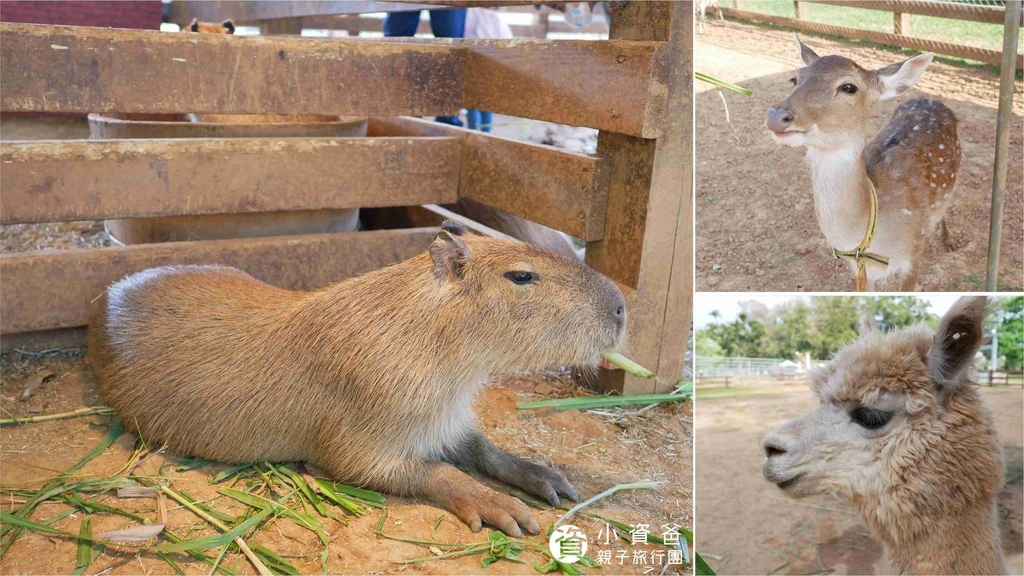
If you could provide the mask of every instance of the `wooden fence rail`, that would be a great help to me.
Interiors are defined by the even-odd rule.
[[[394,206],[455,202],[461,165],[459,143],[453,138],[206,138],[202,139],[161,139],[7,142],[2,146],[0,180],[0,218],[3,224],[95,219]]]
[[[721,8],[723,15],[735,18],[758,21],[799,30],[904,48],[925,52],[930,52],[974,60],[989,64],[1000,65],[1002,56],[1000,51],[917,37],[907,35],[909,30],[898,17],[893,20],[902,24],[894,25],[894,33],[887,33],[842,26],[838,26],[808,21],[802,18],[789,18],[740,9]],[[888,2],[859,2],[821,1],[821,3],[851,7],[887,10],[883,7],[893,3]],[[921,2],[908,2],[904,0],[905,6],[899,5],[892,8],[908,9],[916,7],[920,12],[927,3]],[[992,9],[992,14],[983,17],[988,21],[997,11],[1000,24],[1006,14],[1001,10]],[[1018,66],[1024,65],[1024,55],[1017,55]],[[796,3],[798,8],[795,13],[800,14],[799,6],[803,3],[817,0],[802,0]],[[953,18],[962,12],[952,11],[948,17]],[[973,18],[959,18],[977,21],[980,16]]]

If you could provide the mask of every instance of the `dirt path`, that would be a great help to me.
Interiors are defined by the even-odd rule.
[[[529,416],[518,413],[514,405],[519,399],[567,395],[573,385],[537,376],[510,379],[488,388],[476,404],[483,432],[501,447],[560,469],[586,498],[617,484],[651,479],[666,482],[657,492],[623,493],[595,505],[592,511],[632,525],[647,523],[654,534],[661,534],[664,523],[692,527],[691,496],[692,444],[689,403],[655,409],[623,421],[572,411]],[[524,554],[527,565],[503,561],[482,569],[479,555],[407,565],[396,562],[432,555],[431,550],[410,544],[378,539],[374,531],[382,512],[374,510],[362,518],[346,517],[347,525],[324,519],[331,543],[328,567],[331,573],[496,574],[534,573],[532,563],[547,561],[535,553]],[[95,417],[3,428],[0,435],[4,488],[19,485],[34,486],[66,469],[95,446],[108,428]],[[25,362],[6,358],[0,390],[4,415],[24,415],[32,406],[52,414],[99,403],[90,372],[83,369],[83,359],[74,357]],[[416,500],[387,496],[388,517],[383,529],[386,534],[429,541],[433,525],[440,519],[435,538],[445,542],[483,542],[487,533],[473,534],[451,514]],[[76,546],[74,540],[29,533],[23,535],[0,561],[0,573],[68,574],[75,568]],[[322,549],[314,535],[281,518],[258,531],[248,544],[261,544],[283,555],[303,573],[320,573],[319,556]],[[175,471],[176,458],[159,455],[146,460],[135,474],[156,475],[160,470],[173,479],[173,487],[226,512],[241,513],[228,498],[220,497],[210,478],[227,466],[210,465],[191,471]],[[134,554],[106,549],[91,563],[89,574],[172,573],[169,565],[151,553]],[[651,567],[632,563],[634,549],[651,553],[665,548],[658,546],[636,546],[613,539],[606,547],[598,537],[604,522],[577,517],[576,524],[587,532],[592,559],[603,549],[628,551],[629,558],[620,566],[614,558],[599,574],[640,574]],[[129,458],[136,438],[126,433],[108,450],[81,470],[83,477],[113,475]],[[193,538],[213,533],[209,526],[189,511],[171,505],[167,529],[181,537]],[[26,385],[26,376],[44,367],[57,374],[27,402],[11,401]],[[106,493],[98,501],[154,518],[153,500],[119,500]],[[93,533],[123,528],[133,523],[120,517],[101,513],[92,515]],[[46,503],[31,518],[38,522],[68,509],[64,504]],[[188,573],[207,573],[210,568],[183,555],[173,556]],[[77,534],[83,514],[77,513],[56,522],[53,526]],[[253,567],[235,552],[225,558],[227,565],[244,573],[254,573]],[[542,526],[550,525],[562,512],[533,505]],[[683,568],[672,566],[666,573],[683,573]],[[1,501],[6,512],[11,505]]]
[[[695,69],[752,89],[753,97],[724,92],[732,124],[727,123],[720,95],[701,82],[696,82],[696,175],[697,181],[696,274],[699,291],[852,291],[854,283],[846,265],[833,259],[815,219],[809,174],[802,149],[776,146],[763,126],[764,111],[784,97],[790,89],[788,80],[795,65],[795,51],[791,32],[726,21],[725,26],[708,26],[708,34],[696,36]],[[923,291],[973,291],[982,289],[986,266],[997,101],[999,77],[992,72],[970,69],[938,61],[929,68],[916,87],[894,101],[878,103],[870,126],[880,131],[900,103],[916,97],[934,97],[942,100],[956,112],[964,157],[959,176],[957,197],[946,216],[953,251],[948,250],[935,232],[926,250],[918,286]],[[1000,289],[1021,289],[1022,281],[1022,113],[1024,106],[1018,81],[1015,98],[1010,161],[1000,263]],[[806,35],[805,41],[820,54],[841,54],[868,68],[878,68],[906,57],[896,53]]]
[[[761,468],[764,458],[759,444],[764,435],[784,422],[815,408],[817,403],[804,385],[788,385],[747,394],[741,389],[727,396],[702,397],[699,389],[697,398],[698,416],[695,424],[697,463],[696,475],[697,507],[697,548],[719,574],[806,574],[834,570],[833,574],[884,574],[892,572],[883,559],[883,549],[845,502],[825,496],[796,501],[784,497],[778,489],[763,479]],[[1023,563],[1021,553],[1022,499],[1021,469],[1022,463],[1022,395],[1019,387],[984,390],[984,398],[993,410],[1006,451],[1009,482],[999,497],[1008,573],[1021,573]]]

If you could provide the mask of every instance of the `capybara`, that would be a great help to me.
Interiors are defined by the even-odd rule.
[[[582,263],[526,243],[467,234],[463,226],[447,220],[426,252],[397,264],[311,292],[290,291],[266,285],[240,270],[218,266],[170,266],[138,272],[114,284],[97,300],[89,331],[89,352],[102,395],[123,423],[151,443],[165,443],[179,454],[226,462],[307,461],[334,479],[395,494],[421,497],[448,509],[477,532],[484,522],[514,536],[540,531],[535,517],[521,501],[487,488],[453,466],[464,466],[557,504],[560,495],[577,501],[577,493],[561,474],[496,448],[477,428],[471,402],[492,375],[556,366],[595,366],[603,352],[619,347],[625,330],[625,300],[617,285]]]

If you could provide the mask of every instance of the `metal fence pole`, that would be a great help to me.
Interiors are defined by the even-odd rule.
[[[1019,28],[1018,23],[1021,17],[1022,0],[1010,0],[1006,2],[1001,71],[1001,80],[997,121],[996,152],[994,166],[987,272],[985,284],[985,291],[997,291],[999,265],[999,252],[1001,241],[1003,213],[1004,208],[1009,148],[1009,140],[1012,118],[1012,102]]]

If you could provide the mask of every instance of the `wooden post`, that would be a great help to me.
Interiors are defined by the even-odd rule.
[[[692,277],[691,200],[692,196],[691,81],[692,10],[687,4],[661,1],[657,2],[612,2],[609,38],[668,42],[667,114],[662,137],[656,140],[603,131],[598,134],[598,152],[612,160],[605,234],[603,240],[588,242],[586,260],[596,269],[633,291],[626,295],[630,335],[625,354],[656,373],[655,381],[626,376],[621,370],[602,370],[595,385],[602,389],[614,389],[633,394],[668,390],[681,379],[691,319]]]
[[[801,20],[807,20],[807,4],[798,0],[794,0],[794,18]]]
[[[281,18],[259,21],[260,36],[275,35],[300,35],[303,27],[302,18],[294,17],[292,18]]]
[[[911,30],[910,23],[910,13],[895,12],[893,13],[894,19],[894,33],[900,35],[909,35]]]
[[[734,0],[734,6],[736,10],[746,10],[745,0]]]

